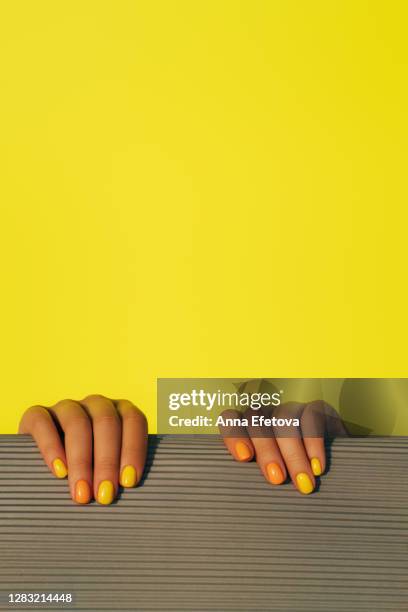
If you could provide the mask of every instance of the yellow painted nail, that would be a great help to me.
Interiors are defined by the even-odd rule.
[[[308,474],[306,473],[300,473],[296,475],[296,480],[298,488],[301,493],[306,495],[311,493],[313,490],[313,484]]]
[[[248,446],[248,445],[241,441],[236,444],[235,449],[237,456],[240,461],[245,461],[249,459],[252,455],[252,454]]]
[[[121,473],[120,483],[123,487],[128,488],[134,487],[137,481],[137,475],[136,471],[134,467],[130,465],[126,465],[123,469]]]
[[[110,481],[106,480],[101,482],[98,489],[97,500],[100,504],[107,505],[111,504],[114,498],[114,484]]]
[[[318,458],[312,458],[311,461],[311,467],[314,475],[316,476],[320,476],[322,473],[322,469],[321,464]]]
[[[62,460],[58,458],[54,460],[52,465],[53,465],[54,472],[57,477],[62,479],[66,477],[68,473],[66,466]]]

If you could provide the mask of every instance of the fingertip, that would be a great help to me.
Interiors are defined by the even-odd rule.
[[[68,474],[68,470],[64,461],[59,458],[55,458],[52,463],[53,471],[56,477],[60,479],[62,479],[66,478]]]
[[[104,505],[110,505],[114,501],[115,497],[115,488],[113,482],[109,480],[103,480],[99,485],[97,494],[96,498],[99,504]]]
[[[274,462],[270,462],[266,467],[267,478],[270,483],[274,485],[278,485],[282,484],[285,480],[285,476],[282,469],[278,463]]]
[[[235,442],[234,452],[235,450],[235,457],[238,461],[242,462],[246,462],[250,461],[253,457],[253,450],[248,443],[241,441]]]
[[[78,480],[75,486],[74,498],[73,498],[76,503],[81,504],[87,504],[91,501],[92,497],[92,493],[90,485],[86,480]]]
[[[307,437],[303,439],[306,452],[311,470],[314,476],[318,477],[324,474],[326,467],[326,461],[325,444],[323,438],[311,438]]]
[[[301,472],[296,475],[296,484],[298,491],[304,495],[308,495],[312,493],[315,488],[315,484],[311,477],[305,472]]]
[[[138,481],[137,470],[131,465],[126,465],[122,470],[120,476],[120,485],[125,488],[131,488],[135,487]]]
[[[313,457],[310,461],[312,471],[315,477],[316,476],[320,476],[322,475],[324,470],[323,469],[320,459],[316,457]]]

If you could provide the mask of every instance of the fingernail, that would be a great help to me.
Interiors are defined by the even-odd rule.
[[[57,477],[62,479],[66,477],[68,473],[66,466],[62,460],[58,458],[54,460],[52,465],[53,465],[54,472]]]
[[[306,495],[311,493],[313,490],[313,484],[308,474],[306,473],[300,473],[296,476],[296,480],[298,488],[301,493]]]
[[[137,475],[136,471],[134,467],[130,465],[126,465],[123,469],[121,473],[120,483],[123,487],[128,488],[134,487],[137,481]]]
[[[314,475],[316,476],[320,476],[322,473],[322,469],[321,464],[318,458],[312,458],[311,461],[311,467]]]
[[[110,481],[106,480],[101,482],[98,489],[97,500],[100,504],[107,505],[111,504],[114,498],[114,484]]]
[[[281,484],[284,480],[283,472],[282,471],[280,466],[276,463],[271,462],[267,466],[267,474],[269,479],[271,483],[277,485]]]
[[[91,490],[90,486],[88,482],[84,480],[78,480],[75,486],[75,501],[80,504],[86,504],[90,502],[91,498]]]
[[[241,441],[236,444],[235,449],[237,456],[240,461],[244,461],[248,459],[252,456],[251,450],[249,449],[248,445]]]

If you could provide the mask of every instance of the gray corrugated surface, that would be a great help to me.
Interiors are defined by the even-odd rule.
[[[51,477],[30,437],[0,435],[0,591],[70,591],[76,595],[76,610],[197,610],[359,611],[370,610],[408,611],[408,488],[407,483],[408,439],[336,440],[331,450],[331,468],[318,493],[306,498],[296,493],[290,484],[276,488],[266,485],[255,464],[236,464],[229,458],[220,440],[212,437],[178,437],[152,438],[148,473],[143,486],[123,494],[119,502],[111,507],[73,505],[68,496],[67,483]]]

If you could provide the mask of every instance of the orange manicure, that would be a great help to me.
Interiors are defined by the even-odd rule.
[[[91,490],[90,486],[88,482],[84,480],[78,480],[75,486],[75,501],[80,504],[86,504],[90,502],[92,496],[91,494]]]
[[[281,467],[276,463],[273,462],[268,464],[266,468],[267,474],[269,479],[272,484],[277,485],[282,484],[284,480],[284,476]]]
[[[252,453],[248,445],[241,441],[236,444],[235,449],[237,456],[240,461],[245,461],[252,457]]]

